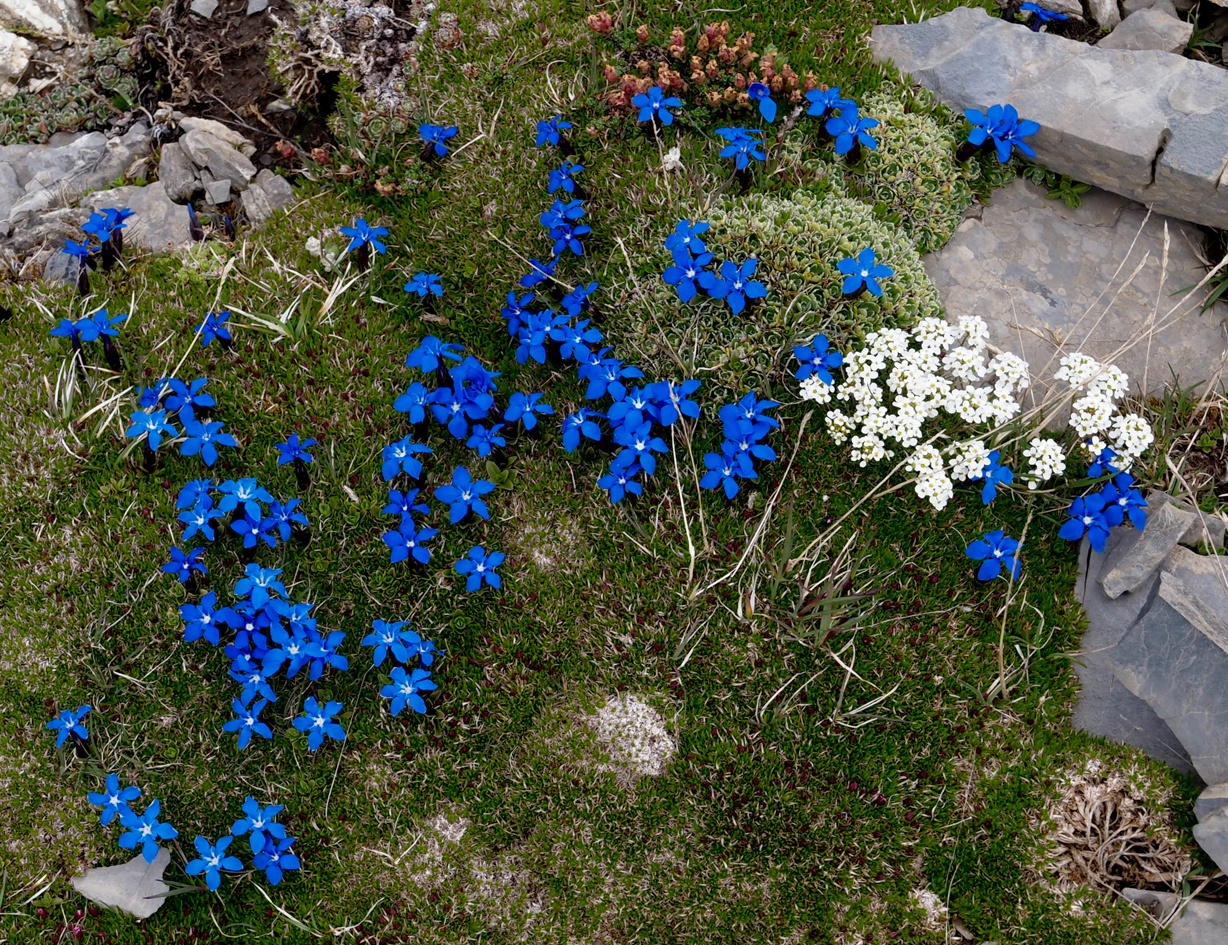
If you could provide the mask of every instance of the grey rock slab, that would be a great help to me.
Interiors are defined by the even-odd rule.
[[[950,107],[985,109],[994,103],[1011,102],[1023,117],[1037,121],[1042,129],[1028,140],[1036,150],[1038,164],[1153,206],[1156,211],[1211,226],[1228,229],[1228,187],[1221,186],[1228,157],[1228,69],[1164,52],[1107,49],[1020,28],[978,9],[963,8],[914,24],[876,26],[872,32],[872,52],[877,61],[890,60]]]
[[[1048,2],[1041,5],[1046,9],[1072,17],[1083,18],[1084,14],[1083,4],[1079,0],[1048,0]]]
[[[1193,34],[1194,25],[1153,8],[1136,12],[1127,17],[1108,36],[1101,39],[1097,45],[1102,49],[1143,50],[1158,50],[1170,53],[1181,53]]]
[[[170,851],[163,846],[152,863],[147,863],[141,854],[122,865],[88,870],[81,876],[73,877],[69,882],[81,895],[103,906],[115,908],[138,918],[148,918],[161,907],[170,888],[161,878],[170,861]]]
[[[80,264],[76,258],[53,248],[50,256],[44,266],[42,275],[43,281],[53,285],[66,284],[76,286],[78,277]]]
[[[228,180],[223,179],[213,181],[205,185],[206,198],[212,205],[217,206],[223,204],[229,199],[231,186]]]
[[[177,141],[163,145],[159,163],[159,178],[162,182],[168,197],[175,202],[187,202],[201,187],[194,163]]]
[[[81,239],[81,226],[89,218],[89,211],[81,208],[64,208],[49,211],[30,217],[13,227],[5,244],[6,248],[19,255],[26,254],[40,246],[47,244],[58,250],[63,247],[66,238]]]
[[[1225,520],[1220,516],[1203,512],[1187,502],[1153,490],[1145,497],[1148,504],[1148,514],[1157,509],[1163,504],[1171,504],[1181,510],[1195,515],[1195,520],[1180,539],[1180,544],[1194,549],[1204,542],[1216,547],[1222,547],[1225,539]]]
[[[216,179],[226,178],[236,190],[245,190],[256,175],[256,169],[249,159],[238,150],[210,133],[199,129],[193,129],[178,139],[184,150],[198,167],[209,169]]]
[[[1215,555],[1199,555],[1183,547],[1174,548],[1164,561],[1161,572],[1175,575],[1187,587],[1208,607],[1228,613],[1228,558]]]
[[[125,186],[89,194],[82,205],[97,211],[104,207],[130,208],[134,214],[127,222],[128,226],[125,232],[125,252],[130,244],[144,251],[157,252],[173,251],[190,243],[187,208],[170,200],[161,181],[143,187]]]
[[[1222,783],[1206,787],[1195,802],[1194,813],[1199,821],[1206,820],[1215,814],[1228,808],[1228,783]]]
[[[211,17],[219,5],[219,0],[192,0],[190,7],[191,11],[197,15],[207,19]]]
[[[1173,16],[1177,15],[1175,7],[1170,0],[1120,0],[1119,9],[1123,20],[1141,10],[1150,9],[1161,9]]]
[[[266,169],[262,169],[250,188],[242,197],[243,206],[250,224],[255,228],[263,226],[274,214],[290,205],[294,198],[293,187],[283,178]]]
[[[248,0],[246,12],[248,16],[254,15],[262,12],[266,10],[269,4],[269,0]]]
[[[1088,10],[1094,22],[1104,30],[1113,30],[1121,21],[1121,16],[1116,0],[1088,0]]]
[[[211,134],[219,140],[235,148],[250,158],[255,152],[255,145],[248,139],[238,132],[218,121],[211,119],[193,116],[181,118],[179,125],[183,132],[198,130]]]
[[[15,171],[10,165],[0,163],[0,221],[7,220],[13,205],[24,197],[24,191],[18,182]]]
[[[1195,900],[1188,903],[1180,915],[1175,918],[1170,926],[1172,935],[1168,945],[1228,945],[1228,904]]]
[[[974,208],[942,250],[925,255],[923,262],[950,318],[976,314],[986,321],[993,345],[1015,352],[1031,364],[1034,383],[1024,397],[1028,408],[1044,397],[1061,353],[1078,350],[1116,364],[1130,376],[1132,391],[1141,391],[1145,377],[1149,393],[1161,395],[1174,370],[1184,387],[1217,377],[1228,351],[1228,306],[1219,303],[1201,316],[1197,297],[1173,298],[1177,290],[1196,284],[1206,273],[1192,247],[1201,246],[1202,232],[1188,223],[1153,215],[1144,223],[1146,207],[1095,187],[1084,195],[1081,207],[1073,211],[1061,201],[1047,199],[1042,188],[1019,178],[993,193],[990,204]],[[1166,226],[1170,244],[1167,270],[1161,268]],[[1148,333],[1150,343],[1137,343],[1118,356],[1121,347]],[[1160,325],[1154,317],[1157,298],[1163,299]],[[1110,298],[1111,315],[1103,317]]]
[[[1117,552],[1106,564],[1101,584],[1106,595],[1113,600],[1128,591],[1135,591],[1159,569],[1164,560],[1198,519],[1193,513],[1181,510],[1171,503],[1164,503],[1154,510],[1149,511],[1145,529],[1138,540],[1127,550]]]
[[[90,28],[83,4],[77,0],[0,0],[0,26],[21,31],[59,39],[85,37],[90,34]]]
[[[1194,838],[1203,849],[1220,868],[1228,873],[1228,810],[1221,809],[1202,820],[1193,827]],[[1224,934],[1228,936],[1228,914],[1224,920]],[[1228,937],[1223,940],[1228,941]]]
[[[1108,656],[1107,663],[1116,678],[1166,722],[1188,753],[1198,775],[1208,784],[1228,781],[1228,687],[1223,684],[1228,675],[1228,614],[1215,610],[1200,599],[1198,594],[1173,573],[1163,571],[1155,599]]]

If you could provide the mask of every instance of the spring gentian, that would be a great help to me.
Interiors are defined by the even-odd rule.
[[[412,442],[410,437],[406,437],[386,447],[383,452],[382,472],[384,480],[389,481],[402,471],[412,478],[418,478],[422,471],[422,463],[415,455],[434,453],[430,447]]]
[[[696,420],[700,415],[699,405],[689,398],[700,388],[701,382],[697,379],[689,379],[678,383],[672,382],[660,382],[655,386],[661,395],[660,423],[665,426],[670,426],[683,416]]]
[[[121,823],[127,832],[121,835],[118,842],[121,848],[132,850],[140,846],[144,859],[149,863],[153,863],[159,850],[158,841],[174,839],[179,835],[173,826],[157,821],[160,810],[160,801],[155,798],[150,803],[142,815],[138,815],[130,809],[120,814]]]
[[[1111,484],[1106,484],[1101,493],[1107,507],[1117,506],[1123,519],[1128,518],[1132,525],[1140,531],[1145,530],[1146,520],[1146,509],[1148,504],[1139,491],[1133,487],[1134,477],[1127,473],[1118,473]]]
[[[203,422],[189,419],[184,422],[185,441],[180,445],[181,455],[188,456],[199,454],[207,467],[213,466],[218,457],[217,446],[237,447],[235,439],[229,434],[222,432],[223,422]]]
[[[494,571],[504,560],[504,554],[500,552],[486,552],[482,545],[471,547],[467,557],[457,561],[454,566],[455,571],[466,578],[466,588],[468,592],[476,592],[484,582],[495,588],[501,588],[501,577]]]
[[[217,314],[208,312],[199,329],[202,347],[206,347],[215,337],[225,346],[233,340],[226,324],[230,318],[228,310]]]
[[[185,420],[194,417],[194,409],[198,407],[203,408],[211,408],[215,406],[215,400],[211,395],[202,392],[207,382],[207,378],[196,378],[189,385],[177,379],[171,378],[167,382],[171,392],[166,401],[166,406],[169,411],[178,412],[181,420]]]
[[[118,815],[130,810],[128,803],[140,796],[140,789],[134,786],[120,788],[117,774],[112,773],[107,776],[104,791],[100,793],[87,793],[87,799],[91,805],[98,806],[103,808],[100,814],[100,824],[105,827]]]
[[[712,297],[726,299],[733,313],[738,314],[744,310],[747,299],[756,299],[765,297],[767,293],[766,287],[763,283],[751,280],[757,266],[757,258],[751,257],[740,266],[728,260],[722,263],[719,279],[713,273],[701,274],[700,283]]]
[[[401,633],[410,658],[417,656],[423,665],[430,666],[433,662],[435,655],[440,652],[435,646],[434,641],[424,640],[415,632],[411,630],[407,630]],[[401,662],[408,662],[407,658]]]
[[[263,523],[267,530],[275,529],[284,541],[289,541],[295,524],[308,528],[309,522],[305,515],[296,509],[300,502],[296,499],[290,499],[283,503],[276,501],[270,503],[269,514]]]
[[[724,405],[717,413],[724,426],[725,436],[733,441],[741,434],[740,424],[751,423],[756,439],[761,438],[769,428],[779,427],[779,421],[765,412],[779,406],[779,402],[768,400],[759,401],[754,392],[749,392],[735,404]]]
[[[588,299],[599,287],[599,283],[593,282],[586,285],[580,284],[574,290],[563,297],[559,305],[573,318],[578,317],[581,311],[589,305]]]
[[[422,298],[432,294],[439,298],[443,298],[443,290],[441,276],[432,273],[420,272],[413,275],[403,288],[406,293],[415,294]]]
[[[296,855],[289,851],[296,838],[275,839],[268,836],[264,849],[252,859],[253,868],[265,871],[266,877],[271,885],[277,885],[282,881],[284,871],[300,870],[300,862]]]
[[[405,645],[404,622],[387,622],[377,619],[372,622],[373,632],[362,639],[360,646],[373,646],[373,664],[377,667],[381,665],[390,649],[394,658],[403,663],[407,663],[410,657],[409,652]]]
[[[210,591],[202,597],[200,604],[186,604],[179,606],[180,613],[185,623],[184,632],[184,642],[194,642],[202,638],[215,647],[220,644],[219,629],[220,622],[216,609],[216,592]]]
[[[480,457],[485,457],[489,456],[493,448],[506,446],[506,439],[498,433],[504,424],[494,424],[489,430],[483,424],[475,424],[466,443],[469,448],[475,449]]]
[[[552,248],[553,255],[558,256],[566,249],[579,256],[583,256],[583,247],[580,238],[591,233],[591,227],[583,224],[577,225],[569,220],[565,220],[549,230],[549,237],[555,241]]]
[[[71,710],[63,710],[57,718],[51,720],[46,723],[47,729],[59,731],[56,744],[57,748],[62,747],[73,733],[83,740],[88,740],[88,732],[81,721],[90,710],[90,705],[81,705],[75,712]]]
[[[843,356],[839,351],[829,350],[829,341],[825,335],[820,334],[814,338],[809,346],[794,346],[793,355],[800,365],[795,374],[795,379],[804,380],[813,375],[817,375],[826,385],[832,386],[834,381],[831,371],[843,365]]]
[[[445,359],[456,361],[462,360],[463,346],[451,343],[447,343],[434,336],[425,336],[417,348],[408,355],[405,362],[407,367],[416,368],[428,374],[437,370]]]
[[[639,93],[632,98],[632,105],[640,109],[638,117],[638,122],[646,122],[658,117],[664,126],[670,126],[675,118],[667,109],[682,107],[682,101],[672,96],[666,97],[661,87],[654,86],[645,93]]]
[[[773,123],[777,114],[777,107],[771,96],[771,90],[767,85],[761,82],[753,82],[747,90],[748,97],[753,101],[757,102],[759,110],[763,118],[769,123]]]
[[[524,275],[517,281],[521,288],[530,288],[548,279],[552,278],[559,259],[555,257],[547,263],[543,263],[534,258],[529,259],[530,272]]]
[[[275,822],[275,818],[284,810],[284,805],[270,805],[263,807],[251,796],[247,796],[241,809],[245,816],[234,823],[231,828],[231,834],[235,836],[248,835],[251,852],[256,855],[261,852],[270,838],[278,840],[286,838],[285,826]]]
[[[232,704],[232,710],[237,717],[224,723],[222,730],[228,733],[238,732],[237,747],[242,750],[247,748],[254,733],[266,739],[272,739],[272,733],[266,723],[259,721],[259,714],[267,704],[267,700],[261,699],[254,702],[250,709],[245,707],[238,699],[233,699]]]
[[[1093,494],[1074,499],[1068,510],[1069,520],[1059,529],[1059,537],[1068,540],[1078,540],[1086,535],[1092,548],[1098,553],[1103,553],[1112,523],[1106,515],[1106,505],[1104,495]],[[1121,508],[1115,505],[1111,507],[1120,513]]]
[[[1029,0],[1021,4],[1020,12],[1030,12],[1032,16],[1029,21],[1030,30],[1037,33],[1043,25],[1052,22],[1064,21],[1068,19],[1067,15],[1057,12],[1048,10]]]
[[[237,582],[234,588],[235,598],[243,598],[250,594],[252,607],[261,608],[270,601],[270,591],[276,592],[283,597],[289,597],[285,587],[277,578],[282,573],[282,569],[267,569],[254,562],[245,566],[245,576]]]
[[[211,479],[201,479],[197,480],[191,480],[184,485],[178,494],[175,509],[190,509],[197,505],[201,499],[209,497],[210,490],[214,487]]]
[[[633,463],[629,466],[624,465],[615,460],[611,465],[608,473],[597,480],[597,485],[608,493],[611,503],[617,503],[623,499],[626,494],[642,495],[642,486],[633,478],[642,471],[638,463]]]
[[[449,150],[445,142],[458,133],[458,126],[438,126],[423,122],[419,127],[418,131],[421,140],[432,147],[435,155],[441,157],[446,156]]]
[[[515,338],[518,333],[522,318],[530,314],[529,307],[534,301],[536,297],[534,293],[526,293],[518,298],[514,291],[509,291],[507,298],[507,304],[501,308],[501,315],[507,323],[509,336]]]
[[[593,441],[600,441],[602,435],[601,428],[592,418],[601,417],[601,413],[585,408],[581,408],[576,412],[567,416],[563,422],[563,430],[562,441],[565,451],[569,453],[575,450],[579,446],[581,435]]]
[[[451,484],[438,487],[434,493],[436,500],[450,506],[450,523],[455,524],[461,521],[471,510],[483,519],[489,520],[489,510],[481,498],[495,489],[494,483],[484,480],[473,480],[465,467],[459,467],[454,470]]]
[[[192,575],[192,571],[198,571],[203,574],[207,574],[208,570],[205,564],[198,560],[204,549],[200,548],[192,549],[186,554],[177,547],[171,547],[171,560],[161,565],[161,570],[167,573],[176,574],[181,583],[186,583]]]
[[[649,476],[655,473],[656,459],[654,452],[668,453],[668,447],[662,439],[653,434],[651,422],[646,422],[637,427],[626,425],[621,426],[613,432],[615,441],[624,447],[618,457],[619,464],[629,468],[637,460]]]
[[[879,122],[876,118],[860,116],[856,108],[842,109],[841,115],[828,119],[825,125],[826,130],[835,137],[835,154],[842,155],[849,153],[858,144],[863,145],[871,150],[877,150],[877,142],[867,131],[878,126]]]
[[[199,533],[203,533],[207,540],[211,541],[215,540],[215,532],[211,523],[214,519],[223,517],[225,513],[213,507],[211,497],[206,494],[199,499],[194,507],[181,511],[177,519],[186,525],[181,541],[186,543]]]
[[[809,104],[807,115],[822,118],[826,116],[829,111],[851,109],[856,110],[856,103],[841,96],[839,87],[835,87],[824,90],[816,89],[805,93]]]
[[[311,640],[308,645],[308,652],[311,658],[309,676],[310,680],[318,680],[326,667],[331,667],[343,672],[349,670],[348,658],[339,652],[339,648],[347,635],[344,631],[334,631],[322,636],[319,640]]]
[[[215,891],[219,888],[221,880],[220,871],[224,869],[230,871],[239,871],[243,869],[243,863],[236,857],[226,855],[225,851],[233,840],[232,836],[222,836],[215,846],[211,846],[203,836],[196,836],[194,843],[198,857],[188,862],[184,868],[188,876],[195,876],[204,873],[208,888]]]
[[[352,227],[340,227],[339,232],[352,240],[344,251],[348,252],[370,246],[377,252],[383,255],[386,251],[386,246],[379,238],[387,236],[389,232],[386,227],[379,226],[371,227],[364,218],[357,218]]]
[[[119,332],[116,326],[126,321],[129,316],[125,314],[109,317],[107,309],[100,309],[91,316],[80,319],[77,324],[83,342],[92,342],[100,339],[105,340],[114,337],[118,337]]]
[[[700,480],[700,487],[706,489],[715,489],[719,486],[723,488],[727,499],[735,498],[740,489],[738,477],[757,478],[757,473],[752,469],[748,471],[741,465],[736,448],[733,444],[726,441],[723,445],[721,454],[709,453],[704,456],[704,463],[707,471]]]
[[[1089,466],[1087,473],[1087,478],[1099,478],[1105,475],[1116,475],[1120,472],[1112,463],[1119,456],[1112,448],[1106,446],[1099,453]]]
[[[139,437],[145,434],[150,449],[156,451],[161,444],[163,436],[174,437],[178,435],[178,429],[168,422],[165,409],[153,411],[139,411],[132,413],[130,417],[132,424],[125,433],[127,437]]]
[[[721,158],[735,157],[735,169],[739,171],[743,170],[748,166],[750,158],[766,162],[766,156],[760,149],[762,142],[753,136],[763,134],[758,128],[753,130],[740,127],[717,128],[716,133],[730,142],[720,150]]]
[[[381,696],[391,699],[390,712],[395,718],[407,705],[420,714],[426,713],[426,704],[419,693],[436,689],[437,685],[430,679],[430,671],[416,667],[409,673],[402,667],[393,667],[390,673],[392,682],[381,689]]]
[[[264,517],[257,519],[244,514],[243,518],[231,523],[231,530],[243,537],[243,548],[248,549],[255,548],[262,538],[271,549],[276,546],[275,524],[271,519]]]
[[[980,147],[988,138],[994,141],[999,162],[1004,164],[1010,160],[1012,147],[1017,146],[1027,157],[1035,157],[1035,151],[1022,139],[1037,134],[1041,126],[1035,121],[1025,120],[1021,121],[1014,106],[1007,104],[995,104],[984,113],[974,109],[966,109],[965,118],[974,126],[968,137],[969,144]]]
[[[381,510],[385,514],[400,515],[402,522],[408,521],[412,523],[414,513],[423,514],[429,514],[429,506],[417,502],[419,489],[411,489],[403,493],[398,490],[392,489],[388,493],[388,504]]]
[[[574,193],[575,189],[574,176],[584,170],[584,166],[573,163],[565,160],[561,167],[557,169],[552,169],[549,173],[548,193],[552,194],[561,189],[568,193]]]
[[[535,428],[537,424],[537,414],[548,415],[553,415],[554,411],[550,404],[541,401],[543,393],[533,393],[527,394],[516,392],[511,395],[504,417],[505,422],[513,423],[519,420],[527,431]]]
[[[295,729],[308,734],[308,746],[311,751],[318,750],[326,736],[336,740],[344,740],[346,736],[343,727],[331,719],[342,709],[342,704],[331,700],[322,708],[314,697],[308,696],[304,703],[304,714],[295,718],[293,722]]]
[[[217,507],[224,513],[230,513],[241,505],[246,515],[256,520],[262,516],[261,503],[271,503],[273,499],[272,495],[258,485],[258,479],[251,477],[234,481],[229,479],[217,488],[222,495]]]
[[[560,145],[560,132],[574,127],[568,122],[563,120],[561,115],[556,115],[553,119],[537,121],[536,146],[541,147],[548,143],[555,146]]]
[[[277,464],[282,465],[297,461],[309,463],[313,462],[313,456],[306,451],[318,441],[310,438],[301,442],[297,434],[293,432],[285,441],[274,445],[279,452]]]
[[[876,297],[882,297],[882,289],[877,280],[889,277],[895,273],[886,265],[876,263],[876,254],[872,248],[868,247],[861,251],[857,258],[847,258],[837,263],[838,270],[845,275],[842,285],[842,290],[846,295],[860,292],[863,287]]]
[[[584,362],[591,354],[590,345],[599,344],[603,339],[602,333],[596,327],[589,327],[590,323],[587,318],[576,322],[557,325],[551,330],[551,338],[561,342],[559,353],[561,357]]]
[[[426,418],[426,410],[430,403],[431,393],[425,386],[418,382],[412,382],[404,394],[400,395],[394,402],[394,409],[403,413],[407,413],[410,422],[416,424],[424,422]]]
[[[48,331],[50,336],[61,337],[70,339],[75,350],[79,350],[81,339],[81,329],[79,324],[67,319],[61,319],[57,326]]]
[[[662,278],[665,283],[675,287],[680,300],[685,303],[691,301],[697,294],[697,285],[700,279],[705,273],[705,267],[711,263],[713,256],[709,251],[693,258],[687,249],[681,247],[673,250],[673,264],[665,269]]]
[[[705,232],[710,228],[710,223],[701,221],[693,224],[687,218],[678,222],[674,231],[668,235],[665,241],[665,248],[672,253],[680,249],[684,249],[697,256],[707,253],[707,248],[701,236]]]
[[[984,505],[990,504],[996,496],[998,485],[1009,485],[1013,480],[1013,474],[1011,470],[998,462],[1000,455],[998,450],[994,450],[989,455],[989,461],[983,468],[978,476],[974,477],[974,481],[983,481],[984,485],[982,489],[982,501]]]
[[[977,572],[977,578],[982,581],[988,581],[998,577],[1004,564],[1009,575],[1015,580],[1019,577],[1020,563],[1018,557],[1019,541],[1005,536],[1004,530],[996,530],[984,534],[983,539],[974,540],[966,549],[965,554],[973,560],[982,562]]]
[[[627,390],[624,381],[629,379],[642,378],[644,374],[639,368],[624,364],[616,358],[604,358],[588,375],[588,384],[585,394],[586,399],[595,400],[607,394],[616,400],[621,400],[626,396]]]

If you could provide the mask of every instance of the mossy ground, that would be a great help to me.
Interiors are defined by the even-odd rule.
[[[388,564],[379,451],[409,431],[391,402],[412,379],[403,358],[424,333],[448,337],[503,372],[499,390],[544,390],[560,415],[583,403],[574,375],[516,361],[497,311],[530,257],[549,253],[537,221],[555,154],[532,148],[534,122],[576,104],[592,234],[585,259],[565,263],[568,280],[601,282],[606,334],[629,362],[668,363],[641,326],[656,304],[636,292],[660,278],[659,236],[725,181],[714,142],[691,130],[678,136],[687,173],[661,174],[659,141],[586,105],[600,55],[578,3],[458,3],[462,44],[423,54],[422,118],[460,125],[457,152],[415,196],[382,198],[367,191],[307,181],[294,208],[233,249],[210,243],[186,256],[138,259],[95,281],[95,303],[133,314],[122,330],[123,376],[92,370],[89,392],[64,402],[65,349],[46,335],[55,318],[82,314],[73,294],[29,285],[4,288],[16,317],[0,326],[0,536],[0,888],[7,941],[51,942],[85,904],[65,883],[81,866],[126,860],[84,798],[110,770],[159,799],[183,846],[227,832],[246,794],[280,804],[305,869],[274,889],[259,875],[227,879],[220,892],[177,895],[141,926],[108,913],[83,918],[86,940],[170,942],[242,940],[665,942],[943,942],[946,934],[911,893],[928,888],[981,940],[1018,943],[1146,942],[1153,927],[1109,894],[1056,890],[1043,815],[1066,773],[1094,758],[1135,772],[1141,789],[1188,831],[1190,786],[1158,764],[1069,729],[1081,613],[1071,596],[1077,561],[1044,514],[1031,521],[1025,572],[1005,626],[1010,695],[991,700],[1006,584],[976,583],[962,548],[988,527],[1021,534],[1029,506],[1006,496],[987,511],[970,488],[937,517],[907,489],[862,506],[840,533],[862,559],[855,586],[878,589],[858,626],[823,644],[795,613],[801,572],[784,564],[873,487],[882,471],[856,469],[797,403],[783,357],[759,364],[748,377],[786,403],[772,443],[782,456],[733,502],[694,488],[688,452],[678,439],[682,502],[669,458],[642,499],[613,509],[595,484],[607,457],[595,448],[564,455],[555,429],[508,443],[513,477],[491,498],[492,520],[442,529],[426,569]],[[212,477],[256,476],[277,496],[299,495],[313,526],[311,545],[262,555],[327,628],[346,631],[351,671],[285,684],[266,713],[276,736],[241,753],[221,730],[235,692],[221,651],[181,641],[181,586],[158,570],[180,533],[172,507],[180,485],[203,474],[199,461],[168,452],[151,475],[124,449],[126,406],[85,414],[113,392],[171,373],[186,351],[181,377],[204,377],[241,449],[225,452]],[[953,6],[880,3],[755,4],[736,20],[849,94],[869,94],[883,81],[863,47],[868,26]],[[579,716],[618,690],[644,695],[668,720],[679,751],[665,774],[628,786],[596,763]],[[390,718],[361,640],[374,619],[402,619],[443,648],[427,716]],[[324,310],[334,280],[304,245],[358,216],[390,227],[389,254]],[[289,723],[306,693],[343,702],[347,740],[311,753]],[[507,552],[503,591],[467,595],[449,566],[475,542]],[[85,701],[98,762],[55,752],[45,719]],[[272,446],[292,431],[319,439],[311,487],[301,494]],[[436,429],[422,485],[428,492],[473,455]],[[238,313],[233,350],[192,345],[203,312],[225,306]],[[440,272],[447,295],[430,321],[400,291],[411,272]],[[209,585],[224,599],[241,571],[235,543],[222,538],[208,547]],[[705,389],[694,457],[718,443],[718,395]],[[655,35],[708,18],[687,9],[642,14]],[[783,200],[805,182],[760,176],[753,187]],[[740,562],[778,489],[776,511],[745,563]],[[680,343],[678,378],[706,364]],[[385,146],[403,160],[419,147],[393,141]],[[185,882],[178,850],[168,879]]]

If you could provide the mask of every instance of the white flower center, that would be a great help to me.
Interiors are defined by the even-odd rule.
[[[863,278],[867,278],[870,274],[868,270],[864,269],[860,273]]]
[[[323,716],[317,716],[313,721],[313,727],[323,727],[325,723],[325,720]]]

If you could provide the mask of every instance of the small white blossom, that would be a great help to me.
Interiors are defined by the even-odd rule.
[[[803,400],[813,401],[820,404],[831,403],[833,386],[827,384],[816,374],[812,374],[801,382],[800,395]]]
[[[1029,440],[1029,447],[1023,451],[1023,456],[1029,460],[1028,489],[1035,489],[1039,483],[1046,481],[1056,475],[1062,475],[1065,471],[1065,458],[1060,445],[1055,440],[1036,437]]]
[[[1154,442],[1154,434],[1149,424],[1139,414],[1131,413],[1118,416],[1114,419],[1110,433],[1114,448],[1123,459],[1131,461],[1140,456]],[[1120,469],[1129,468],[1119,463],[1115,463]]]
[[[954,457],[951,469],[951,477],[956,481],[967,481],[977,478],[990,461],[990,451],[982,440],[977,439],[958,444],[954,448]]]
[[[1081,389],[1095,377],[1101,369],[1100,363],[1080,352],[1062,356],[1060,360],[1060,367],[1054,374],[1054,379],[1066,381],[1072,389]]]

